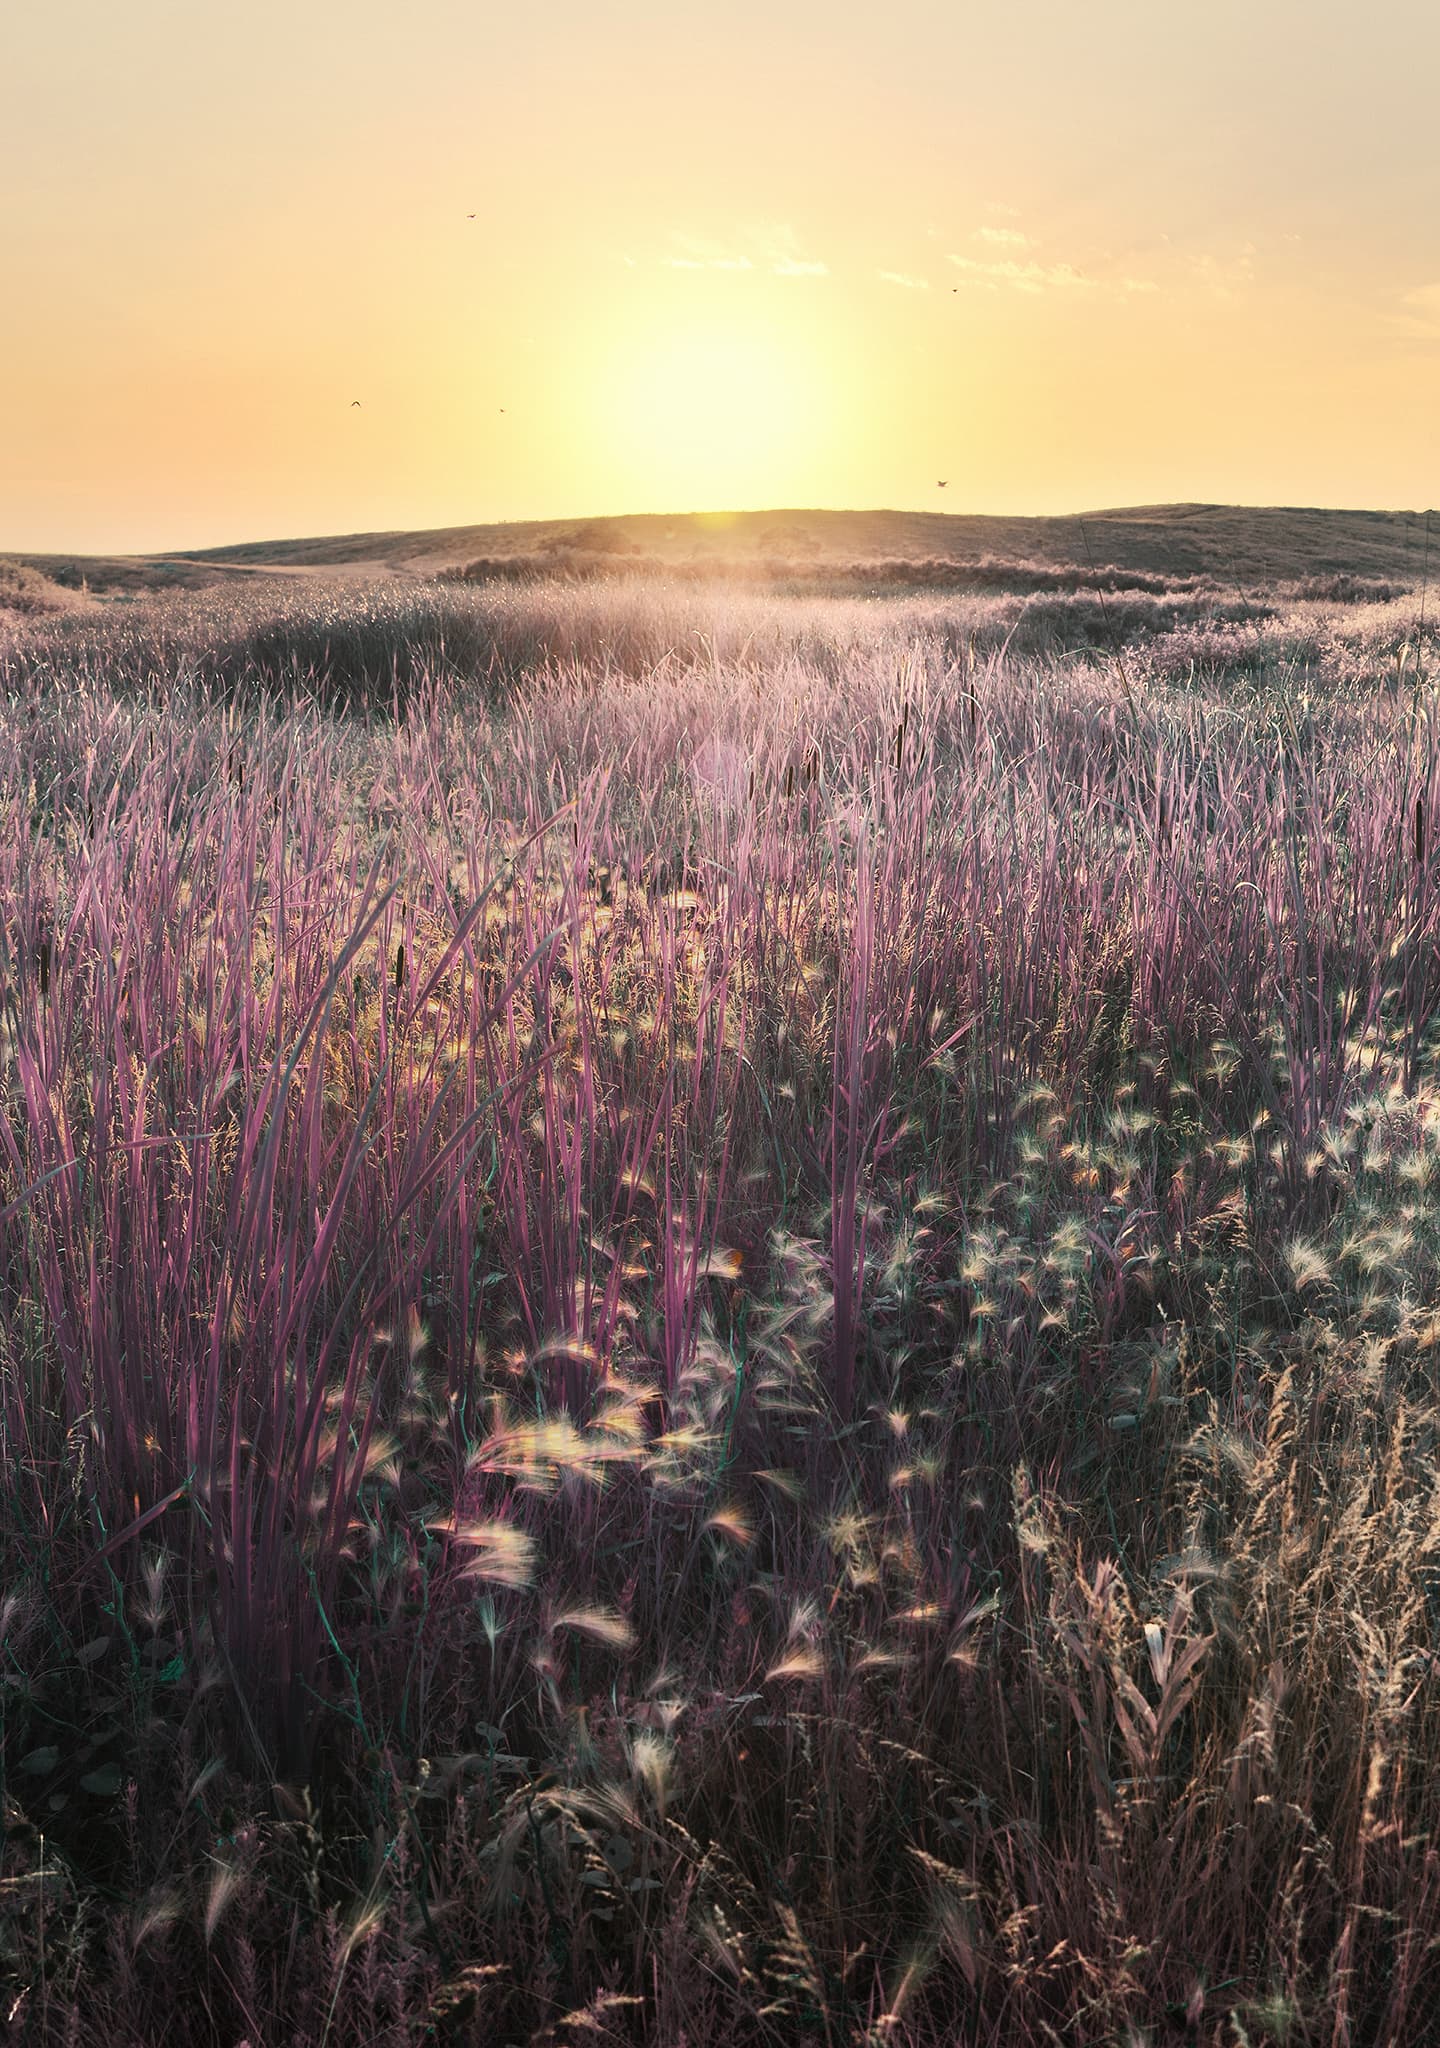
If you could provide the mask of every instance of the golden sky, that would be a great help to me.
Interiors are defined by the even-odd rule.
[[[824,505],[1046,513],[1167,500],[1422,507],[1440,498],[1440,9],[1430,0],[909,0],[522,0],[245,0],[15,0],[0,12],[0,549],[140,550],[292,535],[625,511]]]

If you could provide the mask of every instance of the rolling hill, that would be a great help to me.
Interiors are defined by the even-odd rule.
[[[1196,503],[1108,509],[1062,517],[1009,517],[919,512],[780,509],[722,514],[646,514],[243,542],[219,547],[124,557],[17,555],[13,560],[65,590],[101,595],[210,584],[262,575],[423,576],[488,567],[666,566],[747,574],[803,569],[807,579],[860,574],[874,563],[970,566],[1008,563],[1092,565],[1167,577],[1200,577],[1244,586],[1349,573],[1417,585],[1440,565],[1440,523],[1418,512],[1244,507]]]

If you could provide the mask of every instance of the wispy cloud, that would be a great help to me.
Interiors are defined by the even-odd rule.
[[[1198,251],[1190,257],[1190,269],[1193,279],[1214,296],[1221,299],[1232,299],[1256,281],[1258,251],[1256,245],[1248,240],[1238,246],[1220,251]]]
[[[962,285],[997,292],[1008,290],[1035,296],[1050,292],[1115,295],[1153,294],[1160,288],[1156,280],[1128,273],[1113,274],[1106,263],[1099,275],[1066,262],[1044,263],[1033,257],[1005,256],[973,257],[952,252],[946,260],[959,272]],[[979,228],[975,235],[990,247],[1035,247],[1034,241],[1016,231]]]
[[[742,273],[764,269],[779,277],[823,277],[829,274],[827,263],[801,253],[795,231],[786,223],[767,223],[743,233],[732,244],[674,229],[669,234],[670,253],[658,258],[663,267],[689,272],[712,271]]]
[[[1033,260],[1023,262],[1013,258],[983,261],[952,253],[947,259],[961,274],[963,281],[996,289],[1007,288],[1033,294],[1054,290],[1094,290],[1098,282],[1065,263],[1045,265]]]
[[[1440,342],[1440,281],[1407,290],[1400,298],[1400,311],[1384,315],[1386,325],[1400,337],[1425,342]]]
[[[794,228],[787,222],[768,222],[753,231],[756,244],[772,274],[783,277],[823,277],[829,275],[828,264],[804,251]]]
[[[930,290],[929,280],[904,273],[887,270],[879,270],[876,274],[880,280],[899,287],[912,290]]]
[[[674,229],[669,236],[672,253],[660,259],[666,268],[692,271],[707,270],[746,271],[755,267],[748,256],[730,246]]]

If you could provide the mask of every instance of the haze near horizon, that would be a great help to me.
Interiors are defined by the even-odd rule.
[[[1440,19],[1413,0],[1377,6],[1360,37],[1352,8],[1225,1],[1186,21],[1118,0],[1079,16],[1049,0],[1006,12],[901,0],[883,28],[857,6],[737,4],[724,18],[635,0],[598,14],[571,1],[508,19],[436,0],[397,20],[372,0],[293,12],[262,0],[237,24],[148,0],[122,13],[71,0],[14,16],[0,40],[0,232],[10,312],[0,353],[0,548],[135,551],[294,535],[569,516],[773,505],[1040,513],[1172,501],[1418,508],[1434,499],[1440,436],[1432,394],[1440,355],[1440,173],[1427,122]]]

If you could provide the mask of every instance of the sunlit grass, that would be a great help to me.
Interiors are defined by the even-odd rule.
[[[1396,2041],[1422,2038],[1438,1983],[1435,1353],[1440,1342],[1438,732],[1416,604],[1275,600],[1264,661],[1219,659],[1233,620],[1154,621],[1116,664],[1044,638],[1022,639],[996,597],[784,598],[631,582],[189,599],[28,627],[0,651],[0,1701],[7,1825],[0,1922],[12,2022],[42,2040]]]

